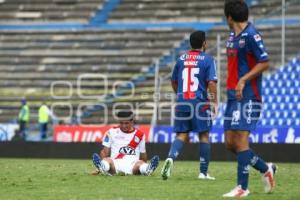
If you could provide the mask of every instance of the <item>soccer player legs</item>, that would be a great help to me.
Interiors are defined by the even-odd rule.
[[[157,167],[159,163],[159,157],[155,156],[150,160],[149,164],[142,160],[137,160],[139,161],[134,162],[134,164],[128,162],[124,159],[115,160],[107,157],[102,159],[101,158],[98,154],[94,153],[92,158],[94,165],[97,169],[97,171],[92,173],[94,174],[92,175],[96,175],[100,173],[104,175],[108,175],[109,176],[114,175],[118,173],[121,173],[129,175],[133,174],[134,175],[145,175],[149,176],[154,172]]]
[[[200,143],[199,142],[200,168],[199,166],[200,172],[198,178],[202,179],[206,179],[213,180],[216,178],[210,176],[208,173],[208,169],[210,158],[210,144],[208,138],[208,132],[202,132],[204,133],[199,133],[199,137]],[[171,146],[168,157],[166,160],[162,169],[162,177],[163,179],[167,179],[171,174],[171,173],[173,166],[173,162],[174,162],[181,151],[185,142],[189,139],[188,134],[189,133],[178,133],[175,140],[174,141]]]
[[[201,132],[203,133],[199,133],[199,139],[200,143],[199,144],[200,168],[200,173],[198,177],[200,179],[204,179],[215,180],[215,178],[210,176],[208,173],[208,168],[210,160],[210,152],[211,154],[209,139],[209,133],[207,132]]]
[[[249,133],[256,128],[256,124],[259,119],[262,105],[261,98],[261,90],[262,74],[269,66],[267,53],[264,44],[260,35],[252,24],[248,22],[248,9],[247,5],[244,1],[236,0],[232,0],[225,3],[224,13],[231,31],[227,44],[228,71],[227,88],[227,94],[228,98],[224,122],[225,138],[226,148],[236,154],[238,163],[237,174],[237,186],[229,192],[223,195],[223,197],[244,197],[249,195],[248,185],[249,173],[249,166],[252,166],[262,174],[265,190],[267,193],[271,192],[275,184],[273,175],[275,174],[276,166],[271,163],[269,164],[265,163],[254,151],[249,148]]]

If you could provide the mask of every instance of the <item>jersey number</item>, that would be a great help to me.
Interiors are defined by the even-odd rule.
[[[198,88],[199,82],[197,77],[196,76],[198,73],[199,75],[199,68],[184,68],[182,73],[183,85],[183,92],[188,92],[186,91],[195,92]]]

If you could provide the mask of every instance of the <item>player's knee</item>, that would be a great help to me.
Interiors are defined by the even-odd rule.
[[[132,173],[135,175],[137,175],[141,174],[140,170],[140,166],[145,163],[144,161],[140,160],[136,162],[132,169]]]
[[[134,166],[134,167],[138,167],[136,168],[140,167],[143,163],[146,163],[144,161],[140,160],[136,162]]]
[[[179,133],[176,135],[176,139],[178,139],[184,142],[187,142],[189,138],[188,139],[188,134],[184,133]]]
[[[232,152],[233,152],[237,151],[235,149],[235,144],[231,141],[226,141],[225,146],[227,147],[225,148]]]
[[[199,133],[199,138],[200,142],[207,143],[209,143],[209,133],[207,132],[203,132],[205,133]]]
[[[111,165],[113,164],[113,160],[111,158],[105,157],[107,158],[102,159],[108,162],[110,166]]]

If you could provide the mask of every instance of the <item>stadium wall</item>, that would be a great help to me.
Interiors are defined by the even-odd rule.
[[[100,152],[101,146],[99,143],[64,143],[42,142],[0,142],[0,157],[4,158],[58,158],[81,159],[90,159],[93,152]],[[258,152],[266,161],[287,162],[300,162],[300,157],[297,152],[300,148],[300,144],[251,144],[251,148]],[[235,160],[235,156],[226,150],[224,144],[219,143],[215,144],[212,144],[212,161],[230,161]],[[159,144],[147,143],[147,147],[148,156],[150,157],[157,154],[162,159],[166,158],[170,145],[171,144]],[[187,144],[178,159],[181,160],[198,160],[198,144]],[[289,152],[288,154],[284,152]]]

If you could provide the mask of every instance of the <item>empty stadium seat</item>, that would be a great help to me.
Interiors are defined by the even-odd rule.
[[[103,0],[44,0],[38,0],[40,1],[32,0],[23,1],[17,0],[10,0],[6,1],[0,1],[0,24],[21,24],[28,23],[26,24],[39,23],[67,22],[89,23],[90,18],[95,14],[95,12],[102,8],[105,1]]]

